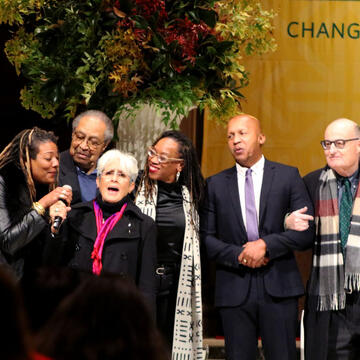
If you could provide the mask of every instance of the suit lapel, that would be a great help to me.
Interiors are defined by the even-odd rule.
[[[231,201],[234,211],[235,216],[237,219],[241,228],[241,232],[246,232],[242,216],[240,201],[239,194],[237,176],[236,167],[235,167],[231,169],[231,173],[227,175],[228,187]]]
[[[267,160],[265,158],[263,177],[261,192],[260,197],[260,204],[259,225],[259,229],[262,227],[264,216],[266,212],[266,208],[268,204],[267,199],[270,191],[272,187],[274,175],[275,173],[275,168],[273,164]]]
[[[81,193],[78,179],[76,170],[75,168],[75,172],[70,172],[63,177],[63,183],[72,186],[73,202],[77,203],[82,201],[81,197]]]
[[[60,160],[60,171],[59,169],[60,176],[59,180],[61,186],[67,184],[71,186],[73,195],[72,203],[76,203],[81,202],[81,194],[80,187],[77,175],[77,171],[74,162],[68,150],[61,155]]]

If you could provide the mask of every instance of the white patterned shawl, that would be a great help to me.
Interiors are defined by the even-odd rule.
[[[202,324],[201,271],[200,254],[199,229],[199,219],[198,214],[190,200],[190,195],[187,187],[182,186],[183,206],[185,217],[185,230],[179,280],[176,303],[172,355],[172,360],[201,360],[204,358]],[[151,217],[155,220],[158,188],[156,184],[151,198],[145,200],[145,189],[142,181],[140,190],[135,201],[136,205],[140,208],[143,213]]]

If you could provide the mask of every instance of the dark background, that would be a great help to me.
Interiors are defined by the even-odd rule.
[[[0,130],[0,152],[8,144],[17,133],[24,129],[37,126],[46,130],[53,130],[59,138],[58,144],[60,151],[64,150],[69,147],[71,130],[71,124],[60,118],[50,119],[42,119],[40,115],[30,110],[23,108],[20,101],[20,91],[24,85],[24,79],[16,75],[14,66],[10,64],[4,52],[4,47],[5,43],[11,36],[12,27],[5,25],[0,25],[0,117],[1,121]]]

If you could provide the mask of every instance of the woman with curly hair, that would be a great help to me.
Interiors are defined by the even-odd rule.
[[[17,134],[0,154],[0,263],[10,266],[18,278],[22,277],[24,271],[28,268],[32,268],[41,265],[47,257],[44,252],[45,238],[44,230],[50,235],[48,210],[50,206],[59,203],[59,207],[65,206],[60,200],[70,203],[72,194],[70,189],[56,186],[58,173],[59,159],[57,144],[57,139],[53,133],[35,127],[31,129],[27,129]]]

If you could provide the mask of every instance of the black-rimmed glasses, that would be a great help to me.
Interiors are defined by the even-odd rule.
[[[345,147],[346,143],[352,141],[359,140],[359,137],[355,138],[347,139],[337,139],[332,141],[328,140],[322,140],[320,143],[324,150],[328,150],[330,149],[332,144],[334,144],[337,149],[342,149]]]

